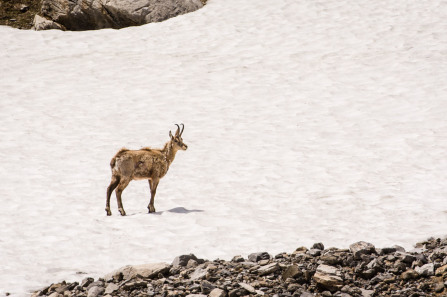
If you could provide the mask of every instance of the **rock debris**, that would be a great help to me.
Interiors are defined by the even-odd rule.
[[[231,297],[254,296],[289,297],[310,297],[314,296],[329,297],[365,297],[384,296],[397,297],[442,296],[447,297],[447,239],[432,239],[416,244],[414,251],[406,251],[400,246],[377,248],[368,242],[358,242],[351,245],[349,249],[325,248],[322,243],[316,243],[310,249],[300,247],[290,254],[284,253],[273,256],[265,252],[249,254],[248,259],[236,255],[231,261],[219,260],[210,261],[201,259],[192,254],[177,256],[171,264],[159,263],[123,267],[96,280],[87,276],[82,282],[65,282],[53,284],[34,293],[33,297],[42,296],[61,297],[78,296],[83,297],[112,296],[133,297]]]

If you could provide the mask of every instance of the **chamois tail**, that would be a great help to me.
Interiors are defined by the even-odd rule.
[[[128,149],[124,148],[123,148],[119,150],[116,154],[111,160],[110,163],[111,169],[113,169],[116,163],[116,161],[117,157],[118,157],[123,153],[129,151]]]

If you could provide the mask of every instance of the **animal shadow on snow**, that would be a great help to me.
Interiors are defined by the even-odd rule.
[[[204,212],[204,210],[195,209],[189,210],[183,207],[177,207],[167,210],[166,211],[167,212],[181,214],[186,214],[198,212]],[[138,212],[136,213],[131,213],[126,215],[127,217],[144,214],[147,214],[147,212]],[[152,215],[162,215],[165,211],[157,211],[151,214]]]
[[[187,214],[197,212],[204,212],[203,210],[199,210],[195,209],[189,210],[183,207],[178,207],[167,210],[167,212],[183,214]]]

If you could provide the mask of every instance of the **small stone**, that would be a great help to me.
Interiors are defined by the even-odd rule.
[[[421,275],[422,276],[426,277],[433,276],[434,274],[434,265],[433,263],[429,263],[429,264],[424,265],[420,267],[415,267],[415,271]]]
[[[316,249],[312,248],[308,251],[309,255],[310,255],[314,257],[320,256],[321,255],[321,251],[320,249]]]
[[[228,295],[230,297],[239,297],[237,296],[241,295],[240,290],[238,287],[237,289],[231,290]]]
[[[192,259],[190,259],[187,264],[186,267],[189,268],[193,268],[198,266],[198,262],[196,260]]]
[[[335,265],[341,263],[341,260],[337,257],[333,255],[327,254],[320,257],[321,262],[322,260],[325,264],[330,265]]]
[[[295,278],[301,275],[302,275],[302,273],[297,265],[292,265],[288,267],[287,267],[285,271],[282,274],[282,280],[284,281],[288,278]]]
[[[143,280],[137,279],[136,280],[128,282],[123,285],[122,286],[123,289],[129,291],[136,290],[134,289],[139,289],[147,287],[147,282]]]
[[[239,254],[238,256],[234,256],[232,260],[231,261],[236,263],[243,262],[246,260],[241,256]]]
[[[168,273],[172,265],[165,263],[148,263],[150,264],[134,265],[129,265],[119,268],[119,269],[104,276],[105,281],[110,281],[114,279],[121,274],[124,280],[128,280],[138,276],[142,278],[149,278],[151,279],[157,277],[161,274]]]
[[[380,250],[379,254],[382,255],[386,255],[394,253],[398,250],[397,249],[393,247],[387,247],[380,249]]]
[[[29,6],[28,6],[24,4],[23,3],[20,7],[20,12],[22,12],[23,13],[28,11],[29,10]]]
[[[99,281],[96,281],[87,286],[86,290],[88,291],[91,288],[95,286],[102,287],[104,287],[104,282],[101,280],[97,280]]]
[[[368,255],[376,252],[373,244],[362,241],[360,241],[353,244],[351,244],[349,248],[350,250],[353,254],[355,259],[360,259],[362,255]]]
[[[435,275],[440,276],[446,273],[447,271],[447,265],[444,265],[436,269]],[[447,257],[446,258],[447,260]]]
[[[359,289],[361,290],[362,297],[373,297],[374,295],[374,290]]]
[[[275,262],[261,267],[257,270],[260,276],[262,276],[270,274],[276,271],[280,268],[278,263]]]
[[[217,288],[214,289],[210,292],[209,297],[224,297],[226,296],[226,292],[224,290]]]
[[[201,267],[197,267],[191,275],[189,276],[191,280],[197,280],[204,279],[206,277],[208,270]]]
[[[419,273],[412,269],[407,269],[406,271],[401,274],[401,279],[406,280],[417,279],[419,277]]]
[[[203,282],[202,280],[201,286],[201,290],[203,294],[209,294],[214,288],[215,290],[215,286],[211,283],[205,280]]]
[[[113,283],[109,283],[106,288],[104,293],[107,294],[111,294],[119,289],[119,286]]]
[[[398,251],[398,252],[395,253],[394,256],[406,263],[410,265],[412,264],[412,262],[416,260],[416,257],[408,253]]]
[[[316,283],[332,292],[339,290],[343,285],[343,279],[339,276],[341,276],[341,271],[340,271],[335,267],[322,264],[317,267],[317,268],[316,272],[313,277]]]
[[[441,293],[444,289],[444,283],[440,282],[438,282],[434,284],[433,290],[437,293]]]
[[[321,243],[314,243],[312,247],[312,249],[324,250],[324,246],[323,243],[319,242]]]
[[[294,254],[300,254],[300,253],[304,254],[309,250],[305,247],[299,247],[295,250]]]
[[[86,277],[88,278],[85,278],[81,281],[80,286],[83,287],[87,287],[92,283],[94,282],[94,279],[90,277]]]
[[[188,255],[182,255],[178,256],[173,260],[172,264],[174,267],[179,266],[184,266],[186,267],[188,263],[188,261],[192,259],[193,260],[197,261],[198,260],[196,256],[194,254],[190,254]]]
[[[287,290],[288,291],[291,293],[292,293],[299,289],[300,287],[301,286],[295,283],[292,283],[288,285]]]
[[[251,285],[244,283],[239,283],[239,287],[240,286],[244,289],[250,293],[256,293],[255,287],[254,289]]]
[[[95,297],[99,296],[103,294],[105,290],[103,287],[96,286],[92,286],[88,291],[87,297]]]
[[[384,282],[385,283],[390,283],[394,281],[395,280],[395,276],[393,274],[387,273],[382,273],[375,276],[375,277],[371,279],[370,283],[373,285]]]
[[[253,253],[248,256],[248,260],[252,262],[257,262],[261,260],[269,260],[271,258],[269,254],[266,252],[262,252],[260,253]]]
[[[198,292],[201,288],[199,284],[195,283],[193,284],[189,287],[190,292],[191,291],[194,292]]]

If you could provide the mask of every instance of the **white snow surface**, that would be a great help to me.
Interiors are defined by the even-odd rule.
[[[99,277],[124,265],[165,261],[170,263],[175,256],[188,253],[211,260],[264,251],[274,254],[319,242],[342,248],[362,239],[381,247],[399,244],[410,250],[414,244],[431,236],[446,236],[447,221],[447,1],[286,0],[266,1],[211,0],[203,9],[159,23],[125,29],[78,32],[45,31],[37,32],[0,27],[0,184],[1,197],[0,234],[0,295],[21,296],[55,282],[80,280],[87,276]],[[148,214],[149,187],[146,181],[133,181],[123,193],[123,201],[128,217],[119,216],[114,194],[112,198],[112,217],[104,212],[106,189],[110,181],[110,159],[120,148],[163,147],[176,123],[185,123],[184,141],[190,148],[179,152],[167,175],[161,180],[155,201],[157,214]]]

